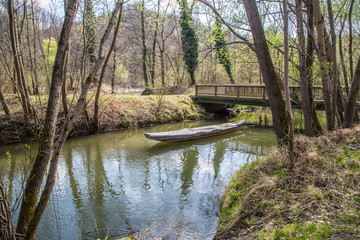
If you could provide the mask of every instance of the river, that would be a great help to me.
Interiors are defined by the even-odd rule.
[[[107,236],[113,239],[118,236],[133,233],[147,239],[163,236],[167,239],[211,239],[216,231],[220,199],[233,174],[244,165],[266,154],[276,143],[275,135],[272,129],[243,126],[236,132],[206,139],[174,144],[160,143],[145,138],[143,134],[147,132],[168,131],[177,129],[222,123],[225,119],[185,122],[109,133],[71,139],[66,142],[60,159],[56,183],[48,206],[39,226],[38,235],[41,239],[103,239]],[[7,186],[8,195],[13,207],[20,192],[24,165],[34,157],[36,146],[22,145],[13,146],[0,146],[0,172]],[[7,161],[6,151],[12,155]]]

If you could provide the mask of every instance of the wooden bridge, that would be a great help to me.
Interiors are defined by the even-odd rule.
[[[195,96],[193,96],[194,101],[203,104],[207,110],[213,111],[217,111],[225,108],[229,104],[245,105],[262,106],[269,106],[269,100],[264,85],[245,85],[223,84],[196,84],[195,87]],[[322,98],[322,88],[319,86],[313,86],[313,92],[314,100],[316,105],[316,109],[323,110],[324,106]],[[294,95],[300,97],[300,86],[290,86],[290,92]],[[292,105],[293,108],[300,108],[293,100]]]

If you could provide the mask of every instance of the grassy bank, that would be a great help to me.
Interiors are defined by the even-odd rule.
[[[106,95],[101,97],[99,115],[99,132],[105,132],[136,127],[140,127],[189,119],[201,119],[207,116],[205,112],[197,107],[187,95],[166,95],[144,96],[120,96]],[[5,116],[2,110],[0,110],[0,144],[18,143],[16,142],[35,140],[37,135],[37,131],[28,131],[25,127],[23,116],[19,100],[14,96],[7,96],[9,107],[12,112],[12,122]],[[70,137],[86,135],[94,133],[91,127],[93,116],[94,105],[93,101],[90,97],[85,112],[80,113],[73,130],[70,134]],[[42,105],[37,99],[32,99],[33,106],[36,110],[38,118],[42,121],[46,110],[46,99],[42,98]],[[58,128],[60,128],[64,120],[63,108],[60,111],[60,117],[58,121]],[[71,105],[71,99],[69,99],[67,104]],[[36,129],[35,124],[32,129]]]
[[[294,169],[290,172],[286,167],[286,150],[275,150],[272,155],[243,167],[233,178],[223,197],[218,229],[215,239],[360,239],[360,126],[353,129],[339,130],[328,135],[316,138],[298,137],[295,146],[296,156]]]

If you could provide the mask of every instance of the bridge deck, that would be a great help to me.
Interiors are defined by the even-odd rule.
[[[222,84],[220,85],[216,84],[199,84],[195,86],[195,93],[194,100],[197,102],[206,103],[229,104],[247,105],[264,106],[269,106],[269,100],[264,85],[244,85]],[[313,86],[313,94],[317,109],[324,109],[324,103],[323,105],[321,86]],[[294,95],[300,97],[300,86],[290,86],[290,92]],[[299,108],[299,106],[294,102],[292,102],[292,108]]]

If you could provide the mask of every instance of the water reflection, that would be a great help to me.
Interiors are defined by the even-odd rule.
[[[191,122],[165,125],[149,128],[92,136],[70,140],[65,144],[59,164],[58,176],[53,196],[46,211],[38,233],[41,239],[86,239],[103,238],[107,235],[116,236],[135,230],[146,237],[165,236],[166,239],[210,239],[216,231],[218,207],[218,202],[232,174],[243,165],[266,153],[276,142],[272,130],[248,127],[244,126],[239,131],[221,136],[196,141],[172,144],[160,143],[147,139],[143,136],[143,132],[169,131],[182,128],[213,124],[217,122]],[[0,147],[0,173],[9,180],[8,193],[12,199],[15,189],[21,189],[21,164],[14,159],[24,158],[24,153],[19,146]],[[7,169],[5,153],[8,149],[13,154],[13,161]]]

